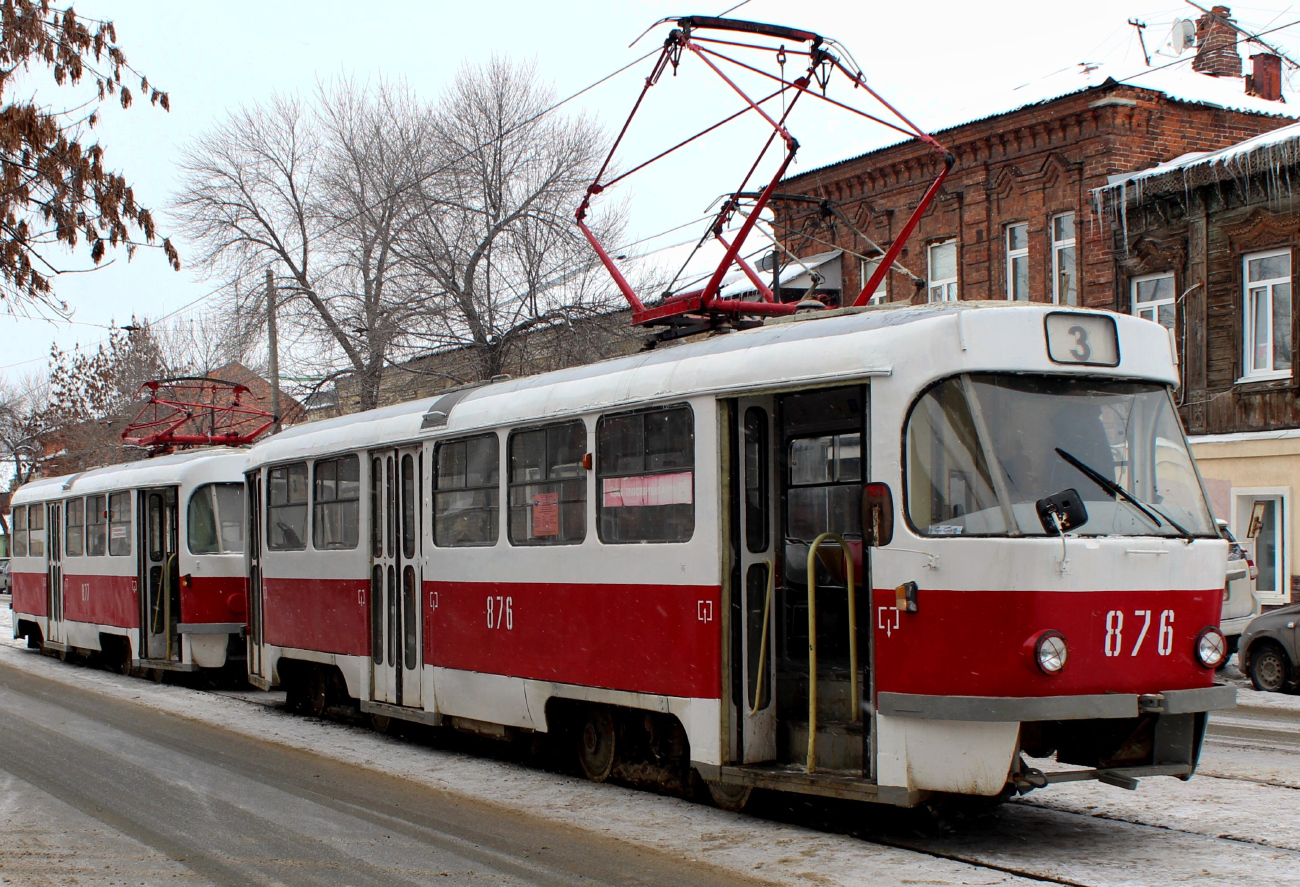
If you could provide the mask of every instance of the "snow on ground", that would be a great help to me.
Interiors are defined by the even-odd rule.
[[[207,693],[68,666],[25,650],[9,638],[9,610],[0,610],[0,662],[57,681],[296,748],[307,748],[332,759],[423,783],[431,788],[476,799],[744,875],[783,884],[813,882],[826,885],[947,884],[1030,884],[1019,872],[1059,883],[1105,885],[1272,883],[1300,885],[1300,821],[1291,814],[1300,799],[1300,746],[1268,742],[1269,728],[1300,732],[1296,698],[1241,691],[1249,712],[1216,714],[1213,721],[1250,730],[1264,727],[1264,740],[1210,737],[1198,776],[1187,783],[1167,778],[1146,779],[1134,793],[1090,781],[1053,786],[1006,807],[986,823],[952,837],[882,839],[897,846],[778,823],[612,785],[601,785],[512,764],[395,740],[358,727],[291,716],[268,704],[282,695],[256,692]]]
[[[1032,885],[1035,881],[991,869],[836,835],[738,816],[709,807],[606,784],[598,784],[510,764],[406,743],[357,727],[297,717],[244,700],[256,694],[221,695],[148,682],[84,668],[76,668],[22,649],[22,642],[11,640],[8,609],[0,611],[0,662],[49,679],[288,746],[309,749],[328,758],[417,781],[437,790],[474,798],[637,845],[671,853],[702,864],[780,884],[813,882],[822,885],[879,885],[905,883],[957,885]]]

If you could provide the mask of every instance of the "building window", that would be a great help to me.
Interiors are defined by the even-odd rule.
[[[267,493],[267,547],[272,550],[303,550],[306,546],[308,483],[307,466],[305,462],[271,468],[268,474]]]
[[[877,256],[861,261],[861,285],[864,287],[878,269],[882,261],[883,256]],[[868,303],[872,305],[884,304],[888,302],[888,274],[884,274]]]
[[[12,546],[12,557],[25,557],[28,553],[28,539],[27,516],[28,510],[26,506],[13,507],[12,516],[13,539]]]
[[[65,506],[66,529],[64,539],[66,556],[82,556],[84,548],[84,502],[81,498],[66,501]]]
[[[1155,322],[1170,330],[1175,330],[1175,304],[1176,300],[1174,276],[1170,273],[1161,273],[1138,278],[1132,281],[1132,314],[1143,319]]]
[[[131,552],[131,494],[127,492],[110,493],[108,510],[109,532],[109,556],[129,556]]]
[[[242,485],[234,482],[201,485],[192,495],[188,506],[187,539],[190,553],[197,554],[239,553],[243,551],[242,512]]]
[[[954,301],[958,300],[957,247],[957,240],[951,239],[929,245],[928,260],[929,302]]]
[[[586,434],[584,422],[576,421],[511,434],[509,445],[509,500],[508,531],[510,542],[515,545],[540,545],[577,544],[585,539],[586,468],[584,464],[586,452]]]
[[[497,542],[499,534],[499,441],[496,433],[438,444],[436,452],[436,468],[434,482],[434,544],[441,547],[489,546]]]
[[[1078,301],[1078,292],[1076,266],[1076,249],[1075,214],[1071,212],[1055,216],[1052,220],[1052,249],[1053,301],[1058,304],[1076,305]]]
[[[1256,593],[1260,601],[1267,604],[1283,604],[1289,602],[1290,592],[1288,559],[1286,548],[1288,515],[1286,507],[1286,492],[1276,489],[1234,489],[1235,505],[1235,524],[1234,533],[1240,542],[1247,547],[1258,570]]]
[[[87,497],[86,502],[85,524],[86,534],[86,556],[102,556],[106,554],[107,524],[106,497],[102,495]]]
[[[45,517],[43,504],[30,506],[28,522],[28,555],[35,557],[43,557],[45,553],[44,540]]]
[[[1008,225],[1006,229],[1006,297],[1010,300],[1029,300],[1029,266],[1028,227],[1027,223],[1022,222]]]
[[[692,537],[694,526],[693,467],[694,442],[692,412],[688,405],[601,417],[597,427],[597,448],[599,495],[597,502],[599,538],[605,543],[684,542]]]
[[[1291,276],[1291,256],[1289,248],[1244,256],[1244,287],[1245,377],[1284,377],[1290,375],[1292,363]]]
[[[359,504],[360,494],[359,471],[359,456],[350,455],[337,458],[317,461],[314,466],[312,546],[318,550],[339,550],[356,548],[359,540]]]

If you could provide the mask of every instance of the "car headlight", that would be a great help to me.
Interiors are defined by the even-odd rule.
[[[1060,672],[1065,666],[1068,655],[1068,648],[1064,635],[1056,631],[1047,631],[1040,635],[1035,645],[1035,658],[1039,667],[1045,674],[1054,675]]]
[[[1226,660],[1228,647],[1226,639],[1218,627],[1210,626],[1203,629],[1199,634],[1196,641],[1195,652],[1198,661],[1204,668],[1217,669]]]

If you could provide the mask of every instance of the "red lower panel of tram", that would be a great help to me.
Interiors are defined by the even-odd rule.
[[[720,698],[720,590],[717,586],[605,585],[553,583],[481,583],[425,582],[425,662],[440,667],[677,697]]]
[[[1218,625],[1222,600],[1222,589],[1203,590],[1063,592],[919,590],[916,613],[898,611],[895,589],[876,589],[870,617],[875,645],[876,690],[931,695],[1013,696],[1017,697],[1104,693],[1146,693],[1211,686],[1214,672],[1199,665],[1193,649],[1203,628]],[[1068,644],[1067,664],[1056,676],[1045,675],[1037,666],[1033,642],[1043,631],[1062,632]]]

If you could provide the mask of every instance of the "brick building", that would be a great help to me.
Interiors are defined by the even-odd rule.
[[[1294,279],[1300,248],[1300,210],[1293,191],[1300,186],[1300,123],[1209,154],[1188,156],[1143,172],[1117,177],[1098,197],[1114,233],[1114,273],[1119,291],[1127,294],[1131,311],[1151,317],[1173,330],[1182,356],[1181,413],[1218,517],[1227,520],[1239,537],[1245,537],[1255,515],[1259,516],[1259,536],[1251,542],[1260,571],[1259,596],[1268,605],[1300,599],[1300,578],[1294,554],[1300,544],[1300,526],[1292,517],[1294,497],[1300,490],[1300,366],[1293,356],[1297,334]]]
[[[1001,110],[933,133],[958,158],[941,192],[906,244],[899,263],[913,275],[890,271],[884,297],[895,301],[918,295],[924,299],[1030,299],[1108,308],[1121,307],[1122,285],[1116,281],[1112,234],[1106,220],[1091,211],[1091,194],[1116,174],[1140,170],[1191,152],[1214,150],[1289,123],[1289,108],[1274,96],[1251,95],[1247,84],[1268,84],[1276,57],[1255,57],[1251,77],[1241,78],[1242,62],[1226,8],[1218,7],[1199,22],[1199,49],[1182,64],[1119,72],[1087,65],[1019,89]],[[786,201],[776,205],[778,229],[793,253],[805,257],[834,247],[844,249],[839,276],[850,299],[856,296],[871,258],[888,245],[939,171],[933,150],[912,139],[795,176],[782,183],[781,190],[830,200],[851,223],[807,203]]]

